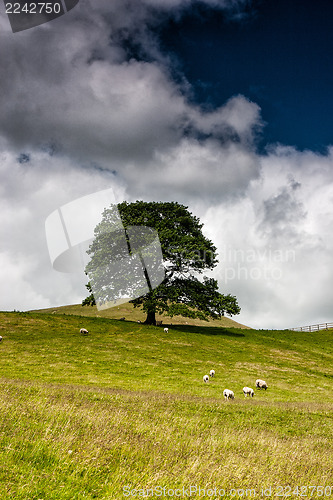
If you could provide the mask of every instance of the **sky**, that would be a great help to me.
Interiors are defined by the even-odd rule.
[[[285,328],[333,321],[332,300],[333,144],[332,131],[333,35],[331,31],[333,5],[329,1],[219,0],[82,0],[63,16],[36,27],[13,33],[1,3],[0,13],[0,267],[3,277],[0,310],[29,310],[82,302],[86,295],[84,273],[59,273],[51,265],[44,224],[50,214],[72,201],[108,189],[112,190],[115,201],[177,201],[183,204],[204,223],[203,230],[218,249],[219,265],[207,275],[217,278],[221,292],[237,296],[242,313],[233,319],[255,328]]]

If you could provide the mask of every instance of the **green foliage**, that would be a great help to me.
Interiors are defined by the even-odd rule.
[[[211,278],[204,277],[202,281],[196,276],[209,269],[213,269],[217,263],[216,248],[210,240],[203,235],[202,229],[203,225],[186,207],[175,202],[148,202],[138,201],[134,203],[122,202],[118,208],[125,231],[132,226],[141,226],[153,228],[157,231],[161,246],[165,271],[165,278],[159,286],[131,301],[135,307],[142,307],[147,314],[146,323],[155,325],[155,314],[180,315],[186,317],[204,319],[221,317],[225,314],[232,315],[238,314],[240,310],[236,298],[230,295],[225,296],[219,293],[217,281]],[[117,232],[113,230],[110,237],[110,228],[114,228],[114,212],[112,208],[104,210],[102,222],[95,228],[95,239],[89,250],[91,260],[87,267],[87,272],[101,268],[105,274],[103,294],[106,301],[110,299],[109,294],[113,291],[106,286],[107,280],[107,258],[110,247],[119,248],[119,243],[117,239]],[[95,302],[89,282],[87,288],[91,294],[81,304],[94,306]],[[113,273],[111,281],[119,278]]]
[[[87,289],[90,293],[82,302],[82,306],[88,306],[88,305],[92,306],[96,305],[95,299],[93,294],[92,292],[92,288],[90,282],[87,282],[89,283],[85,285]]]
[[[171,277],[176,273],[199,272],[205,269],[213,269],[217,262],[216,255],[216,248],[210,240],[203,235],[202,230],[203,224],[200,223],[199,219],[189,212],[186,207],[176,202],[148,202],[138,201],[134,203],[122,202],[118,207],[124,227],[126,228],[133,225],[151,227],[157,230],[162,250],[164,260],[168,262],[167,277]]]

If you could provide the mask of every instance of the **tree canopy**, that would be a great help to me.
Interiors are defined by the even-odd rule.
[[[133,227],[152,228],[157,232],[161,248],[163,261],[163,276],[159,285],[153,288],[150,283],[146,272],[149,289],[131,301],[135,307],[142,307],[147,314],[146,323],[156,324],[155,314],[180,315],[185,317],[205,319],[218,318],[225,314],[232,315],[240,313],[240,309],[234,296],[219,293],[217,280],[204,276],[201,281],[199,278],[205,270],[212,270],[218,262],[215,245],[201,232],[203,225],[198,218],[189,212],[187,207],[176,202],[151,202],[137,201],[132,203],[124,202],[117,205],[118,210],[128,243],[127,252],[133,253],[128,236]],[[123,272],[122,267],[108,269],[108,258],[110,247],[117,248],[118,255],[122,256],[125,250],[119,250],[120,233],[115,231],[114,210],[111,208],[104,211],[101,223],[95,228],[95,238],[88,252],[91,259],[86,268],[87,275],[93,269],[101,269],[98,285],[105,301],[110,299],[113,286],[110,282],[117,280]],[[81,303],[84,305],[95,304],[93,292]],[[145,233],[143,240],[151,239],[149,233]],[[91,284],[88,282],[87,289],[92,292]],[[144,259],[140,257],[142,263],[145,269]],[[112,231],[107,230],[112,227]],[[108,275],[108,279],[103,278]]]

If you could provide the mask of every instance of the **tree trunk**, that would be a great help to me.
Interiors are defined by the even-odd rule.
[[[146,320],[145,319],[144,324],[152,325],[156,325],[155,310],[150,309],[149,311],[148,309]]]

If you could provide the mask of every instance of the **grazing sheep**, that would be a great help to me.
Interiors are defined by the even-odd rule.
[[[254,396],[254,390],[251,388],[247,387],[243,387],[243,392],[245,397],[249,396],[248,395],[252,397]]]
[[[166,328],[168,327],[164,328],[164,332],[167,333],[168,333],[168,328]]]
[[[123,317],[118,320],[123,321],[125,320],[125,317]]]
[[[209,380],[209,376],[208,375],[204,375],[203,378],[203,380],[206,384]]]
[[[1,335],[0,337],[0,342],[4,341],[3,340],[3,337]]]
[[[233,399],[234,399],[234,395],[233,391],[226,389],[223,391],[223,395],[226,400]]]
[[[80,331],[81,334],[86,335],[89,333],[87,329],[83,328],[81,328]]]
[[[211,369],[213,370],[210,370],[210,376],[213,377],[215,376],[215,370]]]
[[[258,379],[256,381],[256,387],[259,389],[265,389],[265,391],[268,387],[267,384],[264,380]]]

